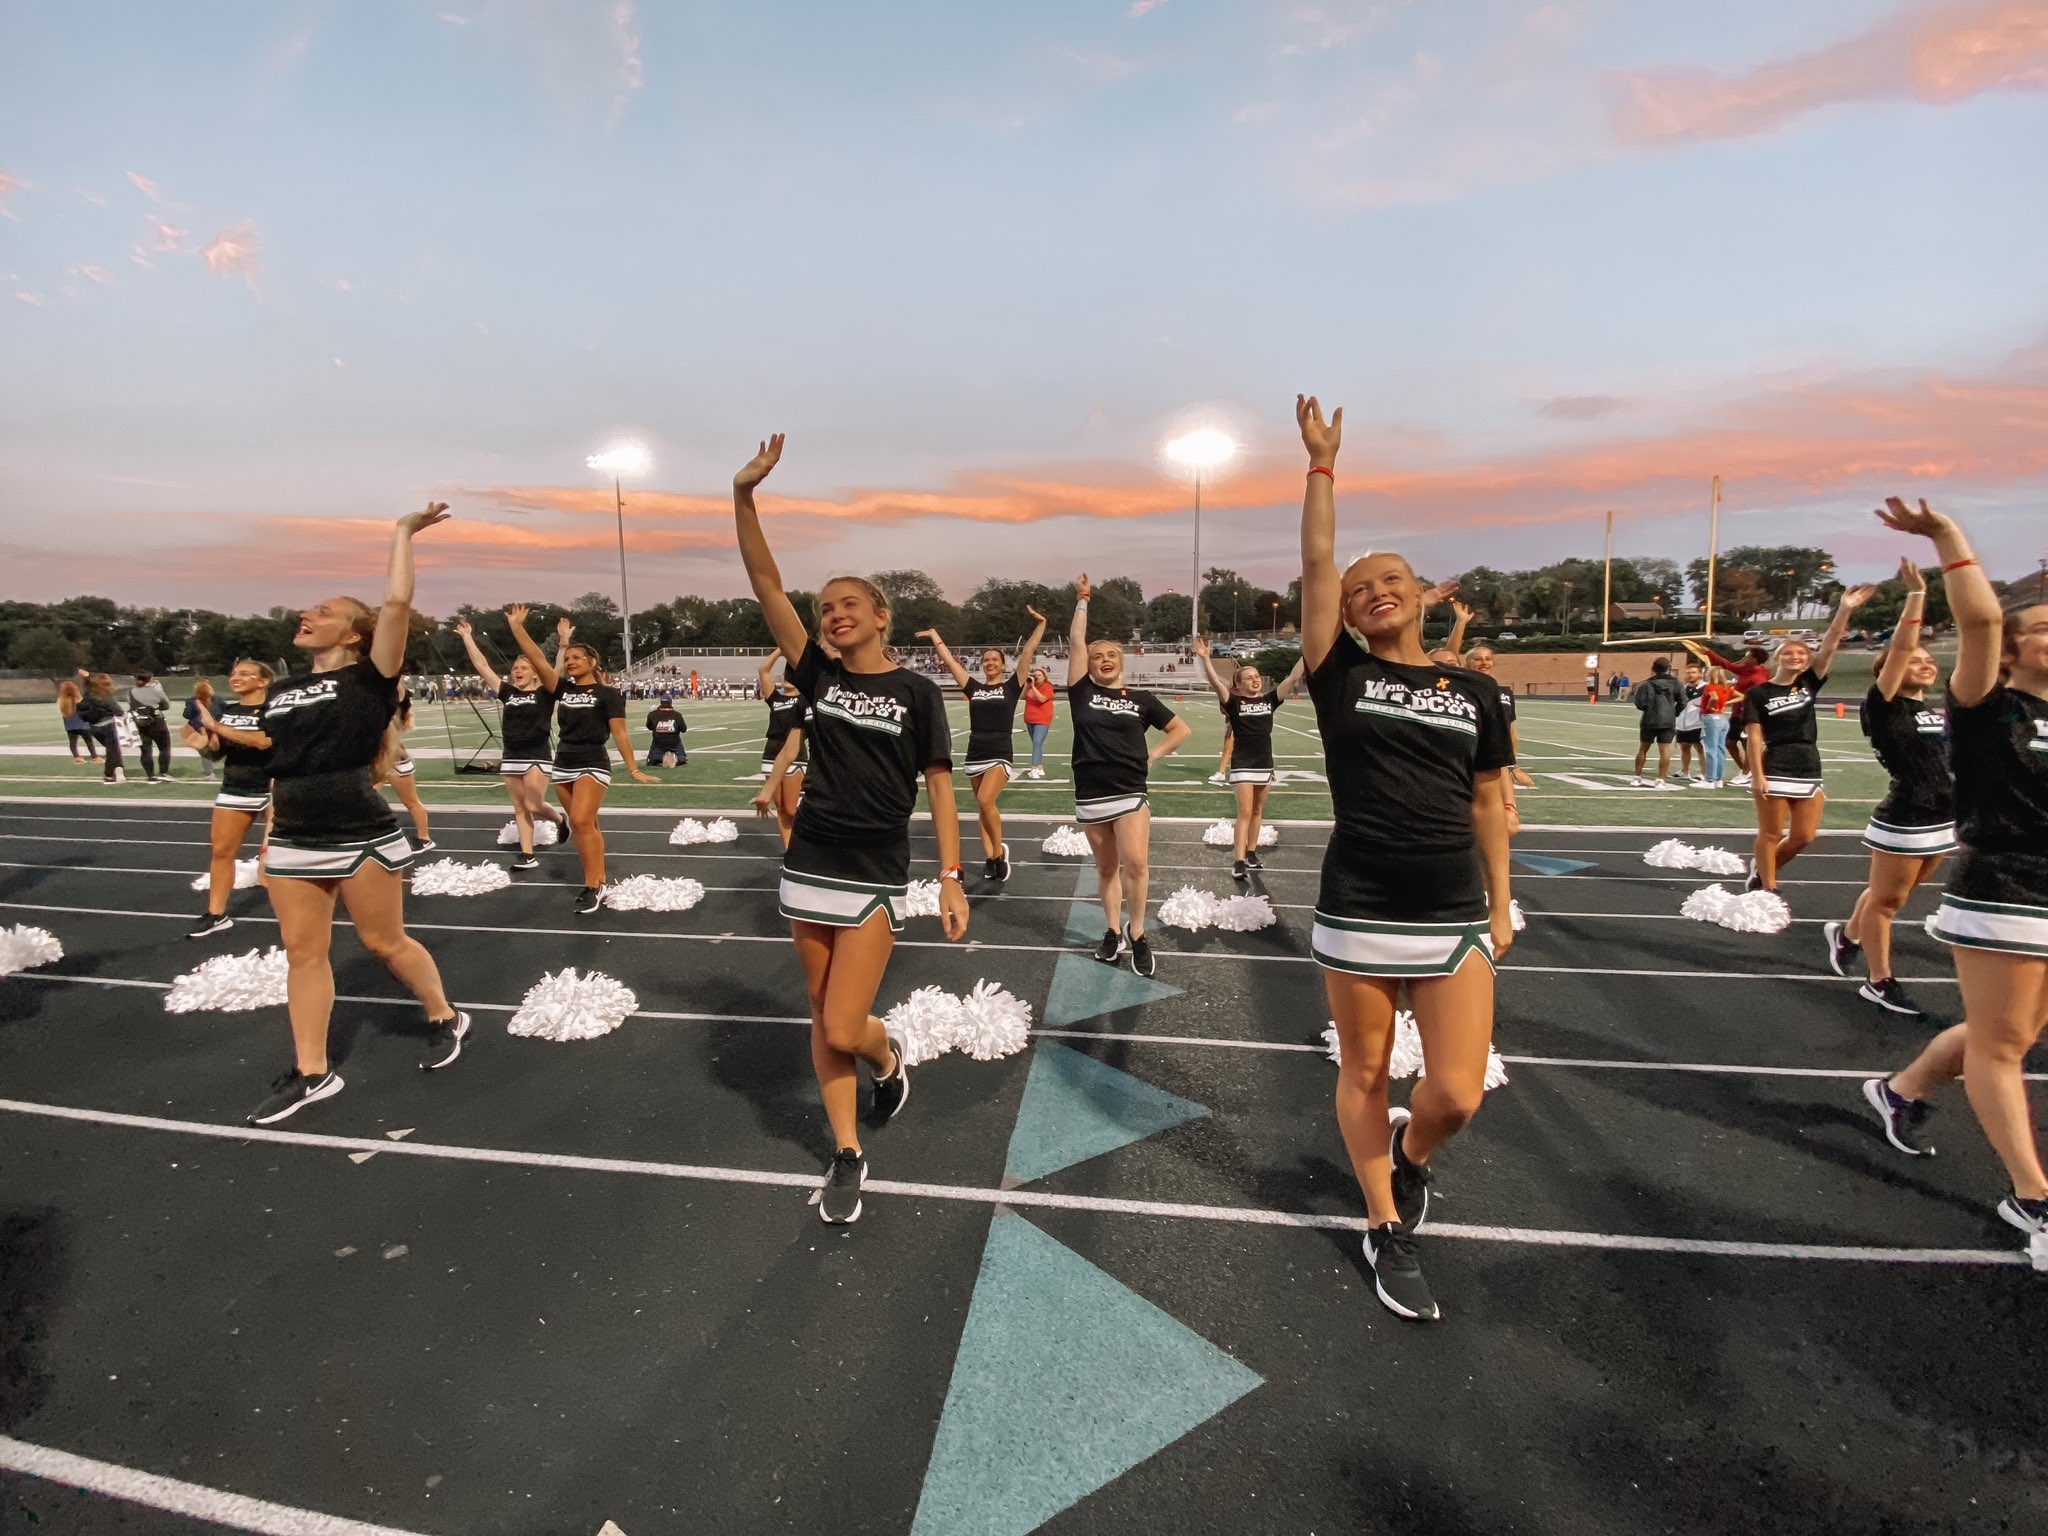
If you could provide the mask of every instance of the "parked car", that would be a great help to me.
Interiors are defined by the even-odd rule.
[[[1497,642],[1516,642],[1519,638],[1517,633],[1511,630],[1501,630],[1496,637]]]
[[[1745,646],[1754,646],[1766,643],[1767,638],[1766,632],[1760,629],[1749,629],[1743,633],[1741,643]]]

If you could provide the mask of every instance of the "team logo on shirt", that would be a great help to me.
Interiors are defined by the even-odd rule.
[[[1917,734],[1939,736],[1945,732],[1945,717],[1942,711],[1922,709],[1916,712],[1914,717]]]
[[[330,701],[338,695],[338,680],[325,677],[271,695],[265,708],[270,715],[277,716],[289,713],[295,710]]]
[[[1470,698],[1450,688],[1447,678],[1439,678],[1435,687],[1414,687],[1394,679],[1367,679],[1354,706],[1356,712],[1418,723],[1477,737],[1478,708]]]
[[[1813,696],[1804,690],[1796,690],[1790,693],[1770,698],[1765,705],[1765,714],[1775,716],[1793,713],[1808,706],[1812,703]]]
[[[502,701],[505,708],[522,707],[534,707],[539,704],[538,692],[524,692],[514,689],[508,697]]]
[[[2030,750],[2039,753],[2048,754],[2048,720],[2037,719],[2033,722],[2035,730],[2035,738],[2029,745]]]
[[[815,712],[861,728],[899,736],[903,733],[909,712],[908,704],[891,697],[848,690],[835,682],[828,685],[813,707]]]
[[[1240,718],[1254,718],[1271,716],[1275,710],[1272,701],[1265,699],[1239,699],[1237,706],[1237,712]]]
[[[1136,699],[1107,695],[1098,693],[1090,697],[1088,704],[1089,709],[1120,716],[1135,717],[1141,715],[1141,706]]]

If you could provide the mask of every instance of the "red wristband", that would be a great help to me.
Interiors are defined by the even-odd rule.
[[[1940,571],[1944,574],[1969,566],[1979,564],[1978,560],[1974,557],[1968,557],[1942,566]]]
[[[1308,475],[1322,474],[1329,478],[1334,485],[1334,474],[1331,468],[1319,465],[1311,467],[1308,471]]]

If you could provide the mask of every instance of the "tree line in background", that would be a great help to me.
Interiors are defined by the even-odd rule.
[[[202,609],[131,608],[89,595],[50,604],[0,601],[0,656],[10,668],[56,676],[80,666],[120,673],[181,669],[218,674],[239,656],[288,661],[298,610],[275,606],[262,616],[237,617]],[[953,647],[1015,646],[1031,629],[1030,607],[1047,615],[1049,639],[1063,638],[1071,619],[1076,587],[991,577],[956,605],[928,573],[902,568],[872,577],[890,598],[895,639],[907,644],[918,630],[936,628]],[[1476,609],[1479,631],[1578,632],[1599,628],[1604,575],[1600,558],[1576,557],[1531,570],[1501,571],[1480,565],[1458,575],[1460,599]],[[1720,556],[1715,579],[1715,616],[1722,627],[1739,628],[1767,614],[1797,617],[1827,612],[1842,589],[1827,551],[1818,548],[1741,546]],[[669,648],[760,648],[773,641],[752,598],[711,599],[685,594],[632,615],[635,657]],[[1148,599],[1134,577],[1098,578],[1091,607],[1091,634],[1164,645],[1188,638],[1190,598],[1171,589]],[[1204,571],[1203,628],[1214,634],[1284,633],[1299,624],[1300,581],[1277,593],[1220,566]],[[1612,567],[1613,602],[1656,604],[1673,619],[1705,599],[1706,561],[1700,557],[1683,568],[1663,558],[1615,558]],[[593,591],[566,605],[533,603],[528,629],[541,638],[564,616],[615,665],[623,655],[620,613],[614,599]],[[460,642],[443,621],[415,613],[407,661],[426,672],[469,670]],[[464,605],[453,617],[469,618],[488,654],[508,664],[514,648],[501,610]],[[1863,628],[1887,629],[1903,606],[1904,584],[1892,578],[1859,615]],[[1943,625],[1949,617],[1938,571],[1929,567],[1928,620]],[[807,626],[816,623],[815,593],[789,593]],[[2030,581],[1995,586],[2029,590]]]

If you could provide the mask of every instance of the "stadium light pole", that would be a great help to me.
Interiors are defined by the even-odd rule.
[[[1200,638],[1200,598],[1202,589],[1200,548],[1201,493],[1204,475],[1228,463],[1238,452],[1238,444],[1226,434],[1213,428],[1201,428],[1171,440],[1164,447],[1165,457],[1194,473],[1194,507],[1190,645]]]
[[[642,445],[629,443],[617,445],[604,452],[586,457],[586,467],[611,475],[614,482],[621,592],[622,634],[626,677],[629,684],[633,663],[630,624],[631,612],[628,592],[626,552],[623,519],[622,477],[627,474],[643,474],[651,467],[651,457]]]

